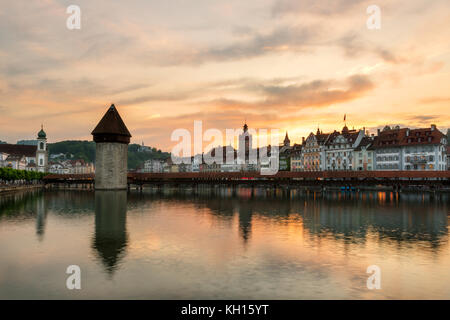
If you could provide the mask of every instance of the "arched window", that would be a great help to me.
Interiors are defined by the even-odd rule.
[[[40,142],[40,150],[43,150],[44,148],[44,143],[42,142]]]

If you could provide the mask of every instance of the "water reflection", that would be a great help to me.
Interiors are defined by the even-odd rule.
[[[199,298],[261,299],[278,298],[294,299],[313,298],[448,298],[450,254],[449,245],[449,221],[450,203],[448,194],[437,195],[382,192],[338,192],[316,193],[297,190],[243,189],[236,190],[224,188],[191,190],[177,189],[146,190],[142,192],[84,191],[43,191],[0,196],[0,242],[9,244],[0,248],[0,298],[35,298],[44,295],[54,298],[71,298],[74,293],[64,289],[64,271],[68,264],[79,264],[85,272],[86,286],[79,295],[83,298]],[[383,270],[383,291],[376,293],[366,291],[366,267],[377,263]]]
[[[221,191],[215,190],[213,198],[210,191],[195,194],[178,190],[173,190],[160,193],[131,194],[128,202],[137,207],[139,202],[163,200],[178,203],[191,203],[199,209],[208,208],[215,217],[223,221],[229,221],[236,213],[239,224],[239,233],[244,243],[251,240],[253,217],[262,217],[276,223],[288,223],[290,217],[295,216],[301,217],[305,231],[312,237],[317,238],[330,236],[339,241],[358,243],[364,243],[369,233],[374,233],[381,239],[395,240],[400,243],[407,243],[421,241],[429,242],[432,247],[436,248],[448,238],[448,213],[450,209],[448,195],[444,194],[437,197],[426,194],[397,194],[390,192],[368,192],[364,193],[334,192],[323,193],[291,191],[287,194],[280,190],[276,192],[259,189],[254,190],[248,189],[238,190],[235,196],[228,188]]]
[[[95,191],[95,233],[93,238],[92,245],[102,262],[107,272],[111,275],[115,270],[120,260],[124,256],[128,241],[128,235],[126,229],[127,195],[127,191]]]
[[[39,240],[42,241],[44,236],[45,230],[47,211],[46,207],[46,203],[44,197],[38,197],[36,200],[36,233]]]
[[[241,189],[235,193],[230,189],[207,190],[203,192],[193,193],[188,190],[173,189],[160,192],[129,193],[128,198],[125,191],[110,192],[104,191],[92,192],[27,192],[0,197],[0,219],[18,219],[22,221],[36,217],[36,233],[40,240],[44,236],[47,212],[50,210],[64,216],[72,216],[76,214],[91,214],[95,209],[95,231],[93,246],[111,272],[127,245],[126,212],[147,203],[162,201],[173,204],[190,203],[199,211],[206,208],[215,218],[228,223],[237,215],[239,234],[244,242],[251,240],[253,219],[258,216],[277,223],[287,223],[292,216],[301,217],[305,230],[313,237],[332,236],[337,240],[363,242],[366,238],[369,232],[376,233],[380,239],[386,238],[400,242],[429,241],[436,248],[448,234],[448,212],[450,212],[449,195],[445,194],[435,197],[428,194],[397,194],[390,192],[364,192],[358,193],[336,192],[321,193],[292,191],[288,193],[270,191],[263,189]]]

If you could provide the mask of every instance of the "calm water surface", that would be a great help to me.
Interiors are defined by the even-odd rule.
[[[450,254],[449,241],[450,195],[404,194],[398,196],[390,192],[356,193],[308,193],[292,191],[291,196],[259,190],[240,189],[234,196],[227,188],[195,194],[188,190],[180,191],[169,190],[159,193],[149,190],[143,193],[72,191],[42,191],[0,196],[0,299],[28,298],[51,299],[105,299],[109,298],[154,299],[383,299],[389,298],[450,299]],[[66,267],[75,264],[81,267],[81,290],[67,290],[66,285]],[[381,269],[381,290],[367,290],[368,265],[378,265]]]

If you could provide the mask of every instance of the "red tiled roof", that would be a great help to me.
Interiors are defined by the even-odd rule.
[[[431,128],[423,128],[419,129],[413,129],[409,131],[409,135],[405,135],[403,139],[400,143],[402,145],[414,145],[435,144],[439,144],[444,136],[444,134],[437,129],[432,130]]]
[[[425,128],[415,129],[403,128],[401,129],[397,129],[385,130],[381,131],[377,137],[375,138],[373,146],[376,148],[380,148],[394,146],[425,145],[430,144],[439,144],[444,136],[438,129]]]
[[[377,137],[375,137],[373,144],[374,149],[375,148],[379,148],[396,146],[400,146],[400,143],[404,138],[406,134],[407,128],[402,128],[404,129],[398,129],[384,130],[379,133]]]
[[[34,157],[36,156],[37,146],[29,145],[24,145],[4,144],[0,144],[0,152],[3,153],[10,154],[8,155],[20,156],[22,155],[26,157]]]

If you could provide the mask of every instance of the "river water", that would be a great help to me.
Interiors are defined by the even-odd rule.
[[[27,192],[0,196],[0,299],[266,299],[450,299],[450,251],[449,242],[450,198],[448,194],[396,194],[388,192],[336,192],[320,193],[293,191],[289,194],[261,189],[241,189],[234,193],[228,189],[173,190],[165,189],[161,192],[150,190],[142,192],[43,191]],[[66,286],[68,265],[78,265],[81,271],[81,290],[69,290]],[[369,290],[367,286],[367,268],[373,265],[379,266],[381,288]]]

